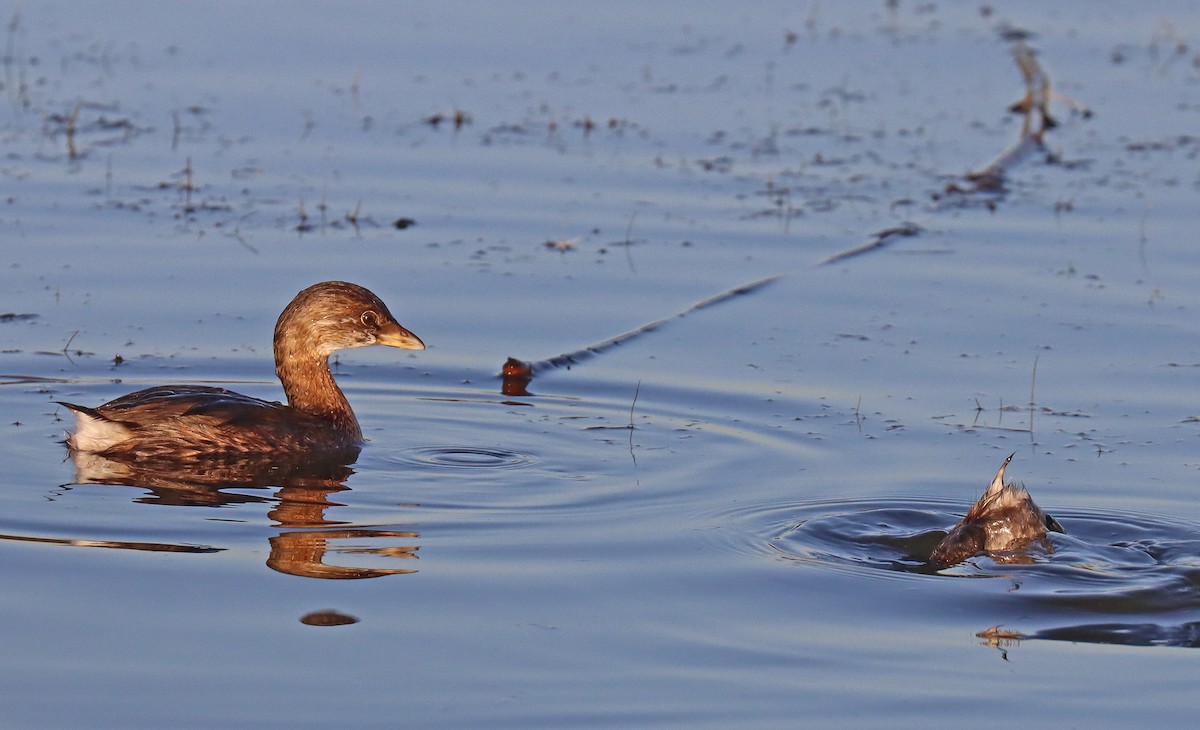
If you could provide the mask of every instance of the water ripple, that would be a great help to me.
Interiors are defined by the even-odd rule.
[[[1020,587],[1020,598],[1048,610],[1137,615],[1200,610],[1200,533],[1195,526],[1158,516],[1104,511],[1051,511],[1067,530],[1065,534],[1051,533],[1052,550],[1032,550],[1015,561],[979,556],[939,572],[925,564],[931,550],[958,519],[962,505],[905,499],[879,499],[857,501],[825,501],[749,507],[726,516],[748,527],[742,548],[813,566],[874,577],[905,580],[931,580],[953,578],[1002,579]]]
[[[450,446],[426,446],[402,449],[397,454],[400,462],[412,465],[457,469],[497,468],[502,469],[526,467],[540,463],[540,459],[530,454],[496,447]]]

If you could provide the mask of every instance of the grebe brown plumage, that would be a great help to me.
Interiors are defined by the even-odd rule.
[[[1025,488],[1012,483],[1005,484],[1002,478],[1015,453],[1005,460],[987,490],[960,521],[935,548],[929,560],[930,564],[939,568],[948,567],[980,553],[1002,553],[1018,551],[1038,541],[1046,541],[1048,531],[1064,532],[1061,525],[1037,506]]]
[[[369,290],[351,283],[333,281],[316,284],[300,292],[279,316],[274,336],[276,371],[284,390],[288,405],[261,400],[221,388],[195,385],[159,386],[132,393],[95,408],[62,402],[76,417],[76,431],[67,439],[71,450],[95,453],[112,458],[191,458],[202,455],[287,454],[357,450],[363,435],[353,412],[330,372],[327,358],[338,350],[379,344],[405,349],[425,349],[421,340],[398,323],[381,300]]]

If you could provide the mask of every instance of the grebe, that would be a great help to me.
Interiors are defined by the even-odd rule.
[[[1012,483],[1005,484],[1002,478],[1015,453],[1005,460],[987,490],[960,521],[933,550],[929,563],[938,568],[948,567],[980,553],[1002,553],[1020,550],[1034,542],[1047,539],[1047,531],[1065,532],[1060,524],[1036,505],[1025,488]]]
[[[159,386],[131,393],[94,408],[60,402],[75,414],[76,429],[66,442],[72,451],[95,453],[110,458],[188,459],[208,455],[294,455],[303,453],[357,450],[364,437],[353,412],[329,370],[328,357],[337,350],[380,344],[404,349],[423,350],[423,341],[396,322],[384,303],[370,291],[352,283],[332,281],[313,285],[297,294],[279,317],[274,334],[275,370],[282,384],[288,405],[265,401],[222,388],[194,385]]]

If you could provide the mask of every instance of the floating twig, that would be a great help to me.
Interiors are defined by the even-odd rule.
[[[628,266],[631,273],[636,273],[636,269],[632,258],[631,251],[632,244],[631,235],[632,228],[638,212],[634,211],[630,216],[622,243],[625,250],[625,254]]]
[[[309,221],[309,217],[306,210],[304,199],[300,197],[298,205],[298,212],[299,222],[293,229],[301,233],[305,233],[314,230],[314,226]]]
[[[917,236],[923,229],[915,223],[907,222],[899,226],[877,232],[872,240],[864,244],[837,253],[821,261],[819,265],[825,265],[861,255],[874,250],[882,248],[887,245],[893,240],[897,238]]]
[[[37,318],[39,315],[35,313],[28,313],[6,312],[4,313],[0,313],[0,322],[7,322],[31,320]]]
[[[240,217],[229,235],[239,242],[245,248],[254,254],[258,254],[259,250],[247,242],[241,233],[241,224],[247,219],[255,213],[255,211],[250,211]]]
[[[66,128],[66,135],[69,159],[75,161],[78,157],[78,152],[75,143],[75,135],[77,127],[77,121],[82,105],[81,103],[77,103],[67,121]]]
[[[184,179],[179,188],[184,192],[184,204],[183,211],[185,215],[193,213],[196,210],[192,202],[192,194],[194,190],[193,173],[192,165],[190,156],[187,156],[184,170],[182,171]]]
[[[1022,98],[1010,107],[1011,111],[1021,113],[1023,117],[1018,139],[988,164],[948,184],[943,191],[934,194],[933,199],[938,202],[948,195],[969,195],[981,193],[998,193],[1004,190],[1005,179],[1011,169],[1030,155],[1045,148],[1044,137],[1046,130],[1059,126],[1057,121],[1049,112],[1050,101],[1059,101],[1086,118],[1091,116],[1091,111],[1078,101],[1052,91],[1049,77],[1036,58],[1034,50],[1028,46],[1021,37],[1013,41],[1012,52],[1014,60],[1025,84],[1025,92]],[[821,261],[821,265],[830,264],[883,248],[897,238],[914,236],[924,230],[913,222],[878,232],[871,241],[835,254]],[[993,209],[996,202],[989,198],[986,204]]]
[[[778,280],[783,275],[773,275],[726,291],[695,303],[686,309],[671,316],[659,319],[632,330],[580,349],[543,360],[529,362],[511,357],[504,363],[500,374],[503,380],[502,393],[506,395],[529,395],[525,388],[535,375],[547,370],[571,367],[660,327],[669,322],[689,315],[697,311],[758,290]]]
[[[6,49],[3,57],[3,63],[5,70],[5,88],[14,107],[28,108],[23,67],[19,69],[20,81],[14,80],[13,63],[19,63],[19,56],[16,48],[17,36],[20,26],[20,18],[21,8],[19,2],[14,8],[12,16],[7,29]]]
[[[345,214],[344,218],[353,228],[357,237],[361,236],[361,233],[359,223],[362,205],[362,201],[360,199],[352,212]]]
[[[1031,379],[1031,388],[1029,404],[1029,430],[1032,441],[1034,429],[1034,415],[1036,403],[1035,395],[1036,389],[1037,368],[1040,355],[1039,353],[1035,358],[1033,365]]]
[[[64,345],[62,352],[66,356],[71,344],[77,335],[79,334],[80,330],[75,330]]]
[[[1019,101],[1010,106],[1010,111],[1024,115],[1017,141],[1003,151],[992,161],[983,167],[967,174],[964,179],[972,185],[965,189],[955,183],[947,187],[946,193],[997,192],[1003,190],[1005,178],[1010,169],[1033,153],[1045,149],[1044,136],[1046,131],[1059,126],[1059,122],[1051,115],[1049,108],[1051,101],[1059,101],[1085,118],[1090,118],[1092,111],[1076,100],[1052,91],[1049,76],[1037,60],[1035,52],[1023,40],[1017,39],[1012,46],[1013,57],[1025,83],[1025,93]]]
[[[634,412],[640,391],[641,379],[637,383],[631,404],[630,410],[629,435],[629,446],[631,455],[636,466],[636,456],[634,455],[633,434],[636,427],[634,421]]]

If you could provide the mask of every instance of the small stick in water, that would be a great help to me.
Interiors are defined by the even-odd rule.
[[[783,275],[774,275],[726,291],[698,302],[677,314],[654,321],[632,330],[584,348],[539,361],[524,361],[510,356],[501,368],[502,386],[501,392],[506,395],[530,395],[525,388],[536,374],[551,369],[568,368],[658,328],[672,320],[684,317],[694,312],[758,290],[778,280]]]

